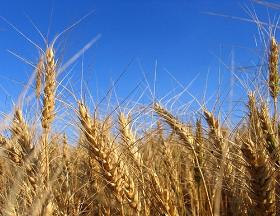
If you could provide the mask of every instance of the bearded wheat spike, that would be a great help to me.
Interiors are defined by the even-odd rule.
[[[254,92],[249,92],[248,95],[248,100],[247,105],[248,113],[249,133],[250,137],[254,143],[256,143],[263,137],[259,115],[258,113],[259,113],[255,95]]]
[[[43,100],[42,117],[41,122],[43,130],[44,128],[43,142],[42,140],[43,146],[43,158],[45,158],[45,162],[42,167],[42,172],[46,174],[46,185],[48,185],[49,178],[50,174],[49,167],[49,155],[48,136],[51,126],[55,116],[55,103],[56,81],[56,66],[53,45],[50,45],[47,49],[45,55],[45,80],[44,95]]]
[[[271,120],[268,108],[266,104],[262,104],[262,105],[259,111],[258,112],[259,119],[260,121],[260,126],[262,130],[262,132],[265,138],[266,143],[265,145],[271,157],[274,161],[278,161],[279,159],[279,146],[277,134],[274,129],[273,124]]]
[[[12,140],[16,143],[12,142],[6,143],[11,145],[7,148],[8,152],[9,157],[10,156],[11,160],[18,164],[22,164],[23,163],[26,156],[27,155],[28,156],[31,151],[32,151],[33,147],[31,143],[31,135],[27,124],[25,123],[21,110],[17,108],[15,111],[13,120],[12,125],[10,130],[12,134]]]
[[[155,192],[157,196],[155,196],[156,198],[156,205],[161,209],[161,213],[164,215],[171,216],[179,216],[179,214],[177,208],[174,204],[173,201],[170,196],[170,192],[162,186],[160,181],[159,178],[155,172],[154,172],[150,174],[151,178],[151,181],[154,191]]]
[[[52,46],[51,46],[47,48],[45,58],[45,81],[44,96],[43,100],[42,121],[42,127],[47,131],[49,131],[51,124],[54,119],[55,113],[54,114],[55,108],[55,101],[56,81],[56,65],[55,61],[54,50]]]
[[[204,113],[205,119],[208,124],[210,128],[210,132],[217,138],[215,139],[221,139],[222,135],[220,128],[219,121],[214,117],[213,113],[210,112],[206,110],[204,110]]]
[[[203,186],[206,194],[207,201],[209,206],[210,214],[213,215],[213,211],[209,193],[204,176],[204,175],[201,169],[201,165],[194,145],[195,141],[195,139],[189,131],[189,129],[181,122],[173,116],[173,115],[163,108],[157,103],[155,103],[153,108],[158,115],[165,120],[166,123],[170,125],[179,136],[181,140],[183,140],[186,144],[191,150],[192,151],[195,164],[198,169],[203,182]],[[197,198],[192,198],[195,199]]]
[[[119,118],[119,124],[120,128],[119,128],[121,136],[122,141],[126,143],[127,144],[129,148],[133,145],[135,144],[136,140],[134,134],[132,132],[130,125],[131,121],[130,116],[128,117],[126,117],[124,113],[120,113]]]
[[[43,74],[44,68],[44,57],[42,54],[37,65],[36,70],[36,97],[39,98],[41,93],[42,83]]]
[[[279,87],[279,81],[280,79],[278,70],[279,64],[279,49],[278,44],[275,38],[273,37],[272,36],[270,44],[269,63],[269,83],[268,81],[269,90],[270,94],[273,99],[274,107],[274,119],[275,123],[277,119],[278,103],[278,97],[280,88]]]
[[[137,140],[135,136],[132,131],[131,126],[131,118],[130,116],[126,117],[124,113],[120,113],[119,116],[118,121],[119,119],[119,129],[121,138],[123,142],[126,146],[128,151],[128,154],[133,157],[132,158],[136,164],[137,167],[141,169],[142,164],[143,166],[142,156],[138,149],[136,145]]]
[[[247,169],[250,176],[250,185],[252,189],[250,196],[253,201],[253,205],[251,210],[253,215],[260,216],[275,216],[276,214],[275,186],[275,180],[274,171],[273,167],[269,164],[268,158],[264,150],[260,150],[256,151],[255,146],[251,139],[245,139],[247,140],[242,140],[243,144],[241,149],[244,157],[248,164]]]
[[[271,97],[276,101],[279,93],[279,75],[278,71],[279,59],[279,49],[278,44],[275,38],[273,36],[271,39],[270,45],[269,64],[269,88]]]
[[[256,99],[254,92],[249,92],[248,95],[248,102],[247,107],[249,112],[248,116],[249,114],[249,119],[251,124],[253,125],[257,123],[256,121],[258,120],[257,112]]]
[[[28,126],[25,121],[21,110],[20,109],[16,109],[15,111],[12,130],[13,135],[18,141],[18,142],[22,149],[24,153],[30,153],[33,148],[33,146],[31,142],[31,135]]]
[[[210,131],[211,138],[214,140],[213,145],[214,145],[217,158],[222,159],[223,154],[226,152],[227,148],[225,145],[222,132],[221,133],[221,128],[218,119],[216,119],[213,113],[208,111],[209,110],[204,110],[204,116],[207,123],[209,127]]]
[[[218,161],[219,173],[219,175],[217,176],[215,185],[213,191],[214,211],[214,215],[215,215],[219,214],[220,210],[220,204],[222,197],[222,188],[226,171],[226,169],[230,168],[230,164],[228,160],[227,159],[229,152],[229,147],[225,141],[224,135],[222,132],[219,122],[219,120],[215,118],[214,114],[205,109],[204,112],[204,116],[207,123],[210,129],[210,133],[212,140],[213,138],[214,143],[213,143],[216,148]]]
[[[129,175],[127,174],[127,168],[113,149],[111,149],[109,143],[102,143],[107,139],[101,138],[100,140],[100,134],[102,134],[102,131],[97,131],[101,129],[93,126],[94,125],[87,108],[82,102],[78,102],[80,121],[82,125],[85,136],[90,145],[89,152],[90,156],[96,159],[100,165],[103,169],[104,176],[109,185],[115,193],[117,201],[122,205],[124,198],[126,198],[131,208],[132,208],[139,213],[140,209],[140,203],[138,199],[138,194],[136,188],[132,179],[125,177]],[[120,208],[123,210],[123,207]]]

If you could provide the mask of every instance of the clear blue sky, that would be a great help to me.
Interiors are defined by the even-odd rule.
[[[226,64],[230,64],[230,53],[233,47],[235,54],[235,62],[237,66],[244,66],[253,64],[252,60],[256,58],[255,52],[246,48],[255,48],[255,37],[258,37],[255,25],[242,21],[221,17],[208,15],[204,13],[208,11],[246,18],[250,18],[243,8],[247,6],[252,9],[251,1],[239,0],[235,1],[221,0],[146,0],[137,1],[125,0],[120,1],[112,0],[83,0],[79,1],[73,0],[45,1],[25,0],[1,0],[0,15],[8,20],[39,45],[44,47],[44,43],[30,22],[30,18],[45,36],[50,31],[50,39],[90,11],[96,11],[60,40],[60,45],[64,48],[62,53],[65,59],[69,58],[91,39],[98,34],[102,35],[98,42],[84,55],[84,69],[86,80],[91,90],[96,93],[98,88],[101,97],[109,87],[111,80],[115,80],[132,58],[135,59],[122,79],[116,93],[121,97],[125,97],[143,77],[142,66],[145,70],[149,82],[153,83],[153,71],[157,60],[157,94],[160,98],[178,85],[166,71],[168,71],[185,86],[199,74],[198,78],[190,88],[190,92],[197,96],[202,95],[207,75],[209,72],[208,89],[210,93],[217,87],[218,68],[221,68],[225,90],[229,85],[229,72],[219,61],[220,57]],[[1,82],[0,97],[3,105],[6,94],[3,89],[7,90],[14,100],[22,87],[18,82],[25,82],[33,69],[6,51],[10,50],[31,61],[36,62],[38,53],[35,47],[27,41],[2,20],[0,20],[0,68]],[[81,66],[82,58],[80,58],[71,73],[74,81],[78,79],[81,73]],[[257,13],[263,20],[268,21],[266,8],[254,5]],[[278,12],[272,10],[271,16]]]

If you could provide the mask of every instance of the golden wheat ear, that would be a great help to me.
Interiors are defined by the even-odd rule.
[[[279,64],[279,49],[278,44],[275,38],[276,37],[272,37],[270,43],[269,63],[269,89],[271,97],[276,101],[279,93],[279,74],[278,70]]]
[[[28,126],[24,119],[23,115],[21,110],[17,108],[15,111],[12,128],[11,128],[13,135],[18,141],[18,142],[22,149],[25,154],[29,154],[32,151],[33,147],[32,140],[31,142],[32,135]]]
[[[45,56],[41,55],[38,63],[36,67],[36,95],[37,99],[39,98],[41,94],[42,84],[44,72],[44,57]]]
[[[103,133],[103,127],[99,127],[94,123],[86,106],[82,102],[78,102],[79,114],[79,118],[82,126],[82,130],[89,144],[88,148],[88,152],[90,157],[98,162],[103,172],[103,176],[107,182],[108,186],[114,194],[117,200],[121,206],[120,210],[122,214],[124,211],[123,204],[126,200],[130,207],[138,214],[141,208],[141,203],[139,200],[139,194],[137,188],[135,187],[134,180],[129,176],[126,165],[119,156],[113,146],[109,142],[110,139],[105,139],[106,133]]]
[[[204,189],[205,191],[206,197],[211,215],[213,214],[212,204],[211,203],[209,191],[207,186],[203,171],[202,172],[200,161],[198,155],[196,151],[195,142],[195,137],[190,133],[190,129],[183,123],[181,122],[176,118],[169,112],[163,108],[160,104],[156,103],[155,103],[153,107],[154,111],[176,132],[179,136],[179,137],[184,143],[191,151],[195,166],[196,166],[199,171],[199,174],[202,180]]]
[[[54,119],[55,115],[55,102],[56,82],[56,66],[54,49],[52,45],[47,48],[45,56],[45,83],[43,100],[42,117],[42,123],[41,121],[42,126],[46,131],[50,130],[50,128],[51,124]]]
[[[256,144],[252,142],[251,138],[246,138],[248,139],[242,141],[241,149],[243,153],[244,158],[248,164],[247,166],[247,170],[249,174],[249,180],[251,189],[250,196],[253,202],[251,207],[249,210],[253,215],[262,216],[271,216],[269,215],[276,216],[276,205],[275,182],[275,172],[273,167],[269,162],[268,157],[263,149],[262,151],[260,146],[260,149],[256,149]]]
[[[280,79],[279,74],[279,46],[275,38],[276,37],[271,37],[270,43],[269,62],[269,79],[268,84],[269,88],[269,92],[273,100],[274,104],[274,119],[275,123],[277,121],[278,101],[279,89],[280,91],[279,82]]]

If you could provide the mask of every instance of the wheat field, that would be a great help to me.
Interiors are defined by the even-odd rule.
[[[98,104],[94,106],[82,97],[74,96],[75,100],[70,102],[64,101],[59,90],[61,86],[61,78],[59,74],[61,67],[54,42],[47,45],[45,50],[40,52],[30,87],[29,95],[18,101],[10,112],[4,114],[0,132],[0,215],[6,216],[97,215],[157,215],[176,216],[180,215],[207,216],[230,215],[271,216],[280,215],[280,187],[279,183],[280,171],[280,121],[278,111],[279,81],[279,45],[275,36],[271,35],[267,38],[268,44],[265,54],[267,63],[264,68],[266,78],[261,87],[252,88],[246,92],[246,100],[242,102],[245,111],[237,124],[233,127],[226,124],[218,113],[203,105],[191,121],[184,121],[157,99],[148,104],[134,107],[127,112],[121,110],[119,105],[111,112],[101,114]],[[60,119],[69,121],[63,124],[75,126],[78,135],[76,140],[68,139],[72,132],[54,129]],[[145,121],[145,116],[150,118],[144,123],[151,125],[145,130],[139,130],[137,120]],[[29,109],[26,103],[38,105]]]

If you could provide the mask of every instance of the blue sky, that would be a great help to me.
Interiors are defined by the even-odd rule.
[[[207,91],[209,96],[217,89],[219,69],[222,75],[222,87],[225,95],[229,88],[229,71],[223,64],[229,65],[231,60],[231,51],[234,50],[235,62],[236,66],[248,66],[254,64],[256,59],[255,44],[255,38],[258,38],[257,29],[254,24],[223,17],[206,15],[205,12],[213,12],[251,19],[244,8],[256,9],[257,14],[262,20],[267,21],[268,17],[267,11],[264,7],[257,5],[252,6],[251,2],[247,0],[230,1],[226,0],[146,0],[138,1],[124,0],[120,1],[110,0],[83,0],[79,1],[71,0],[50,1],[20,0],[1,0],[0,15],[13,24],[38,45],[44,48],[44,43],[32,25],[30,19],[45,36],[49,33],[49,40],[64,29],[89,12],[94,10],[94,13],[81,22],[78,26],[70,31],[59,42],[60,54],[65,61],[72,56],[89,41],[98,34],[102,35],[98,42],[73,65],[71,74],[74,86],[78,87],[77,81],[81,75],[82,61],[86,82],[93,95],[103,96],[113,80],[117,79],[129,62],[133,60],[127,71],[121,79],[116,91],[119,97],[126,97],[139,81],[143,81],[144,71],[150,84],[153,85],[154,71],[155,65],[157,65],[156,95],[162,97],[175,87],[178,92],[180,87],[175,78],[185,86],[197,77],[189,90],[194,96],[201,97],[208,78],[208,87]],[[19,60],[6,50],[10,50],[35,63],[38,56],[38,50],[20,35],[4,21],[0,19],[0,70],[1,82],[0,97],[2,102],[11,98],[15,100],[22,87],[21,82],[25,82],[34,70],[30,66]],[[279,11],[271,11],[269,16],[273,17]]]

